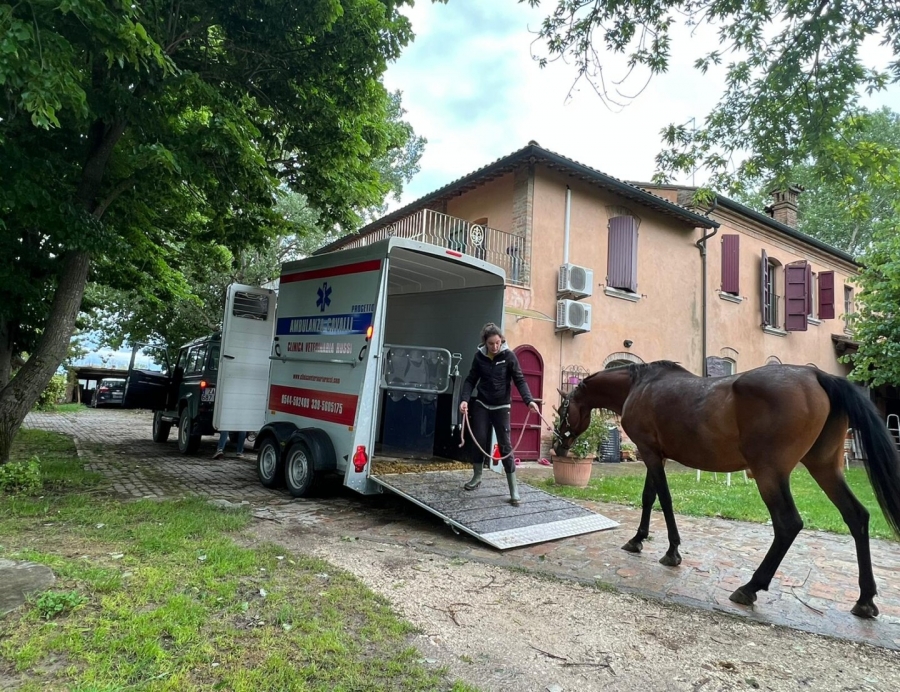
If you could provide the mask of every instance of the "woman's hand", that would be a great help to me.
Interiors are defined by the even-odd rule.
[[[468,408],[468,404],[466,401],[462,401],[459,406],[459,408],[460,412],[465,413],[463,414],[467,413]]]
[[[539,413],[539,407],[536,401],[532,401],[529,405],[529,408],[533,411],[537,413]]]

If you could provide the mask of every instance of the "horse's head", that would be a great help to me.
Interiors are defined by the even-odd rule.
[[[562,402],[558,410],[559,422],[554,433],[554,439],[553,448],[556,455],[564,458],[577,438],[581,434],[588,428],[591,418],[591,408],[579,401],[579,391],[577,387],[570,395],[558,390],[562,397]]]

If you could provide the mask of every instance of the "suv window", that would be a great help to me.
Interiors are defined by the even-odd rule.
[[[184,372],[187,364],[188,349],[185,348],[180,351],[176,367],[181,369],[182,373]]]
[[[221,343],[217,342],[214,342],[209,345],[209,355],[207,369],[208,373],[217,373],[220,356]]]
[[[202,344],[192,348],[188,357],[188,363],[185,370],[185,375],[202,373],[205,362],[207,350],[207,344]]]

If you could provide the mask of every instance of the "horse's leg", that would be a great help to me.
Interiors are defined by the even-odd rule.
[[[669,542],[669,547],[665,554],[659,561],[662,565],[671,566],[677,566],[681,563],[682,559],[678,550],[681,541],[676,524],[670,492],[666,477],[663,458],[655,452],[642,448],[638,448],[648,469],[647,478],[655,489],[665,518]]]
[[[762,471],[753,468],[760,494],[770,513],[774,531],[774,539],[768,552],[748,583],[740,587],[731,594],[730,601],[744,605],[752,605],[757,598],[756,593],[760,590],[767,590],[772,579],[784,556],[803,526],[803,522],[795,505],[789,486],[789,474],[768,466]]]
[[[651,480],[648,468],[642,495],[642,514],[638,530],[634,537],[621,547],[623,550],[634,553],[640,553],[643,546],[643,541],[649,536],[649,527],[652,508],[655,502],[657,493],[655,488]]]
[[[851,611],[854,615],[864,618],[874,618],[880,613],[873,600],[877,590],[871,562],[869,538],[869,513],[848,487],[842,472],[843,462],[843,449],[834,455],[834,460],[823,460],[818,463],[813,459],[804,460],[811,475],[840,512],[855,542],[858,562],[860,597]]]

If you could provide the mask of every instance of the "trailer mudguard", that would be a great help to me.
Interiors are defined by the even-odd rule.
[[[273,422],[263,427],[258,434],[257,438],[258,442],[268,436],[275,437],[283,453],[293,442],[302,441],[306,443],[311,453],[316,471],[337,471],[336,456],[333,445],[328,435],[323,430],[316,428],[300,428],[289,422]]]

